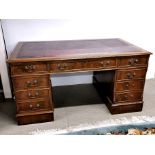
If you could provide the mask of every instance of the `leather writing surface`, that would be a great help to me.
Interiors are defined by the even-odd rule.
[[[61,58],[65,57],[72,58],[70,57],[77,58],[81,56],[92,56],[111,55],[119,53],[123,53],[124,54],[130,52],[130,53],[143,51],[143,50],[137,47],[122,40],[118,39],[100,39],[96,40],[84,40],[56,41],[52,41],[32,42],[23,42],[21,48],[18,50],[20,51],[16,57],[19,58],[37,58],[46,57]]]

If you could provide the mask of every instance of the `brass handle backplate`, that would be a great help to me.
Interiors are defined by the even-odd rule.
[[[126,89],[129,89],[131,87],[135,87],[135,83],[133,82],[134,83],[126,82],[125,82],[123,86],[125,90]]]
[[[136,58],[132,58],[129,60],[129,64],[132,66],[138,65],[136,64],[140,61]]]
[[[108,66],[110,63],[110,61],[108,60],[106,61],[100,61],[101,66],[104,67]]]
[[[38,103],[35,105],[30,104],[29,107],[31,110],[37,110],[39,108],[43,107],[43,103],[39,104],[41,103]]]
[[[38,86],[38,80],[35,80],[31,81],[27,81],[26,83],[28,88],[29,87],[33,87]]]
[[[24,69],[25,72],[30,72],[28,73],[34,72],[34,71],[36,68],[36,66],[34,65],[25,65],[23,69]]]
[[[68,65],[67,63],[62,63],[64,64],[58,64],[57,66],[59,70],[62,70],[67,69]]]
[[[130,73],[126,73],[128,74],[126,75],[128,79],[133,79],[135,77],[136,73],[134,72],[135,73],[128,72]]]
[[[30,93],[28,93],[28,98],[33,99],[40,97],[39,96],[39,92],[37,92],[33,95]]]

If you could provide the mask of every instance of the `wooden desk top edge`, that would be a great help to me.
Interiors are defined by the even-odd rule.
[[[45,41],[30,41],[18,42],[16,46],[10,56],[8,60],[7,61],[8,63],[23,62],[47,61],[62,60],[66,60],[83,59],[99,58],[110,57],[118,57],[140,55],[148,55],[152,54],[152,53],[139,47],[132,44],[122,39],[118,38],[113,38],[109,39],[96,39],[78,40],[67,40]],[[97,53],[96,52],[94,56],[94,53],[79,54],[72,56],[74,55],[67,56],[69,55],[54,56],[50,57],[30,58],[32,57],[26,58],[18,58],[18,55],[20,51],[22,46],[26,43],[45,43],[64,42],[68,43],[66,42],[87,41],[96,41],[113,40],[117,40],[127,44],[138,49],[138,50],[135,51],[122,53],[118,52],[114,52],[107,51],[102,54],[101,52]]]

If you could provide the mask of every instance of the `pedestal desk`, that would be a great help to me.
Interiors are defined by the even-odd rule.
[[[33,123],[50,121],[54,120],[54,109],[52,97],[52,91],[51,87],[50,74],[70,72],[80,72],[93,71],[93,81],[94,85],[101,97],[103,97],[109,110],[113,114],[141,111],[143,104],[143,93],[149,57],[151,53],[127,42],[120,39],[99,39],[95,40],[79,40],[57,41],[26,42],[19,42],[10,56],[8,60],[11,70],[11,75],[13,86],[16,103],[17,113],[16,117],[17,117],[18,124],[26,124]]]

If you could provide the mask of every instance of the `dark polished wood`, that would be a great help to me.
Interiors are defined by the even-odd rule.
[[[21,90],[37,88],[46,88],[50,87],[50,79],[49,75],[34,75],[30,76],[23,76],[17,77],[19,76],[13,76],[12,79],[14,87],[15,90],[18,91],[16,90]]]
[[[50,99],[48,98],[40,98],[42,99],[37,99],[29,100],[22,102],[24,101],[18,102],[17,103],[17,111],[18,113],[31,112],[46,110],[49,110],[47,109],[51,108]]]
[[[123,92],[121,91],[127,91],[132,90],[130,91],[135,90],[143,90],[144,86],[144,81],[145,83],[144,79],[140,80],[135,80],[125,81],[121,82],[123,81],[120,82],[116,82],[115,89],[115,91],[119,92],[119,91]]]
[[[44,112],[40,113],[42,112],[38,113],[31,113],[30,115],[30,113],[23,115],[16,114],[18,115],[16,115],[17,119],[19,125],[24,125],[34,123],[36,123],[49,122],[54,120],[54,116],[53,112],[49,111],[46,112],[45,110]]]
[[[43,88],[39,89],[34,89],[22,90],[14,92],[16,93],[16,101],[26,100],[31,99],[37,99],[47,97],[48,98],[50,94],[50,89],[46,88]]]
[[[45,73],[49,72],[48,71],[47,64],[45,63],[39,62],[35,63],[31,62],[32,63],[18,63],[12,66],[11,72],[12,70],[12,75],[14,75],[18,74],[16,75],[25,74],[23,73],[27,74],[27,73],[31,74],[35,74],[39,73],[37,74],[42,73],[40,74]]]
[[[116,58],[103,58],[93,59],[93,57],[90,61],[89,59],[80,60],[76,61],[78,60],[66,61],[67,60],[59,61],[55,61],[50,64],[50,72],[70,72],[90,70],[95,70],[108,69],[109,67],[112,68],[116,68],[117,64],[116,66]]]
[[[146,74],[147,68],[138,68],[134,69],[128,69],[118,70],[116,74],[116,80],[118,81],[127,80],[140,79],[144,79],[144,78]]]
[[[19,124],[25,124],[48,121],[53,121],[54,105],[52,96],[53,94],[51,87],[50,74],[69,72],[79,72],[94,71],[93,79],[93,83],[98,92],[112,114],[138,111],[142,110],[143,102],[143,92],[149,57],[151,53],[132,44],[120,39],[98,39],[94,40],[79,40],[57,41],[28,42],[19,42],[8,60],[11,68],[11,73],[17,108],[17,119]]]

